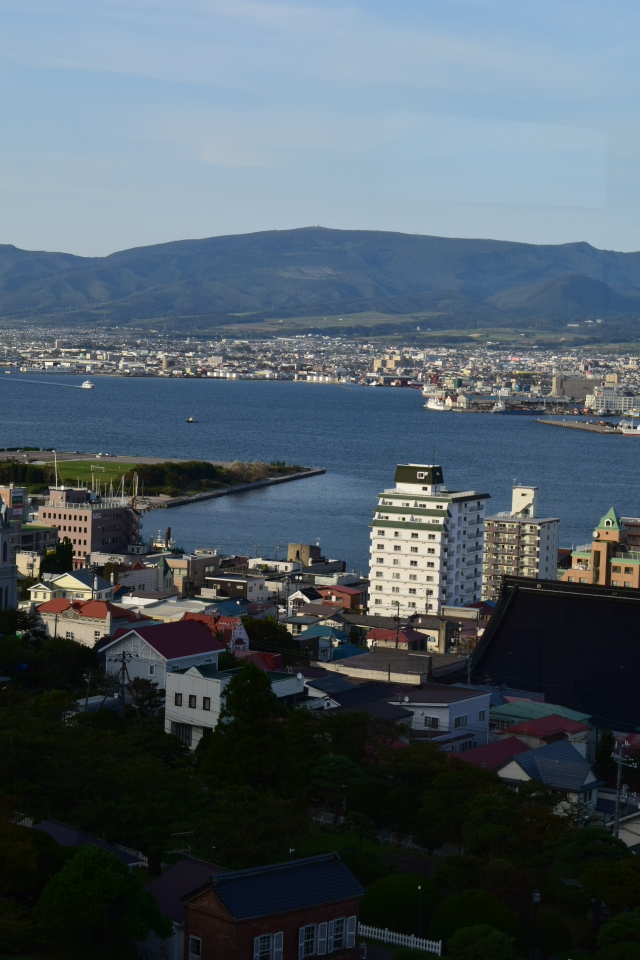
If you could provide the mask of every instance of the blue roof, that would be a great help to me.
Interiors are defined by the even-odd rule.
[[[241,616],[245,614],[248,604],[246,600],[242,599],[231,599],[223,601],[215,601],[215,606],[219,614],[226,616]]]
[[[304,632],[304,637],[318,637],[342,641],[346,641],[349,639],[349,635],[345,632],[329,626],[318,624],[318,625],[311,627]]]
[[[341,643],[340,645],[334,648],[331,653],[331,659],[334,661],[361,655],[367,653],[366,649],[357,645],[349,643]]]
[[[528,752],[519,754],[512,759],[533,779],[538,780],[551,788],[578,792],[582,789],[586,779],[591,771],[591,765],[572,744],[565,740],[561,740]]]
[[[364,889],[337,855],[333,853],[254,869],[239,871],[209,878],[211,885],[220,899],[237,920],[244,920],[288,912],[318,905],[358,898],[364,895]]]

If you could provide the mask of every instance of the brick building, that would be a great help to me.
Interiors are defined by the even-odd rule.
[[[365,891],[336,854],[320,856],[221,875],[212,875],[205,884],[182,898],[185,910],[185,960],[279,960],[329,955],[345,960],[356,960],[359,951],[357,934],[359,902]]]
[[[50,489],[49,500],[38,509],[39,522],[57,528],[60,541],[67,537],[73,545],[73,567],[77,569],[84,567],[92,551],[111,551],[115,553],[125,553],[128,545],[136,542],[140,526],[138,513],[121,499],[107,500],[95,497],[93,493],[85,489],[60,487]]]

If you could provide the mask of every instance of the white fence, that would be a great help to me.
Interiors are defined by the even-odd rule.
[[[441,956],[442,950],[442,941],[434,941],[410,935],[393,932],[387,929],[383,929],[359,923],[359,935],[365,937],[394,945],[413,948]]]

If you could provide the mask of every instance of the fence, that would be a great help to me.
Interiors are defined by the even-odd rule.
[[[410,947],[440,956],[442,952],[442,941],[434,941],[410,935],[393,932],[387,929],[383,929],[359,923],[359,927],[358,931],[360,936],[399,946]]]

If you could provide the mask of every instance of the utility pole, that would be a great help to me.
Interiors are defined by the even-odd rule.
[[[395,646],[396,650],[399,649],[399,635],[400,613],[400,601],[394,601],[394,605],[397,607],[396,622],[396,631]]]
[[[614,755],[617,765],[616,792],[614,830],[614,836],[618,839],[619,833],[620,805],[622,774],[622,744],[619,744],[617,755]]]

